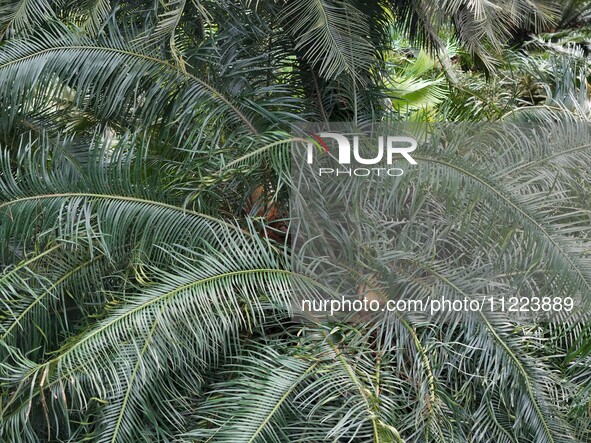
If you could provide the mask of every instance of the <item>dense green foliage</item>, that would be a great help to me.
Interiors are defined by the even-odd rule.
[[[500,318],[470,318],[430,323],[402,315],[367,323],[297,322],[291,318],[290,291],[294,281],[309,289],[314,270],[292,264],[287,234],[292,130],[301,121],[417,121],[510,122],[506,146],[498,148],[495,126],[481,126],[485,141],[474,146],[471,132],[440,149],[445,136],[433,130],[431,148],[416,156],[424,166],[400,182],[410,190],[391,201],[378,189],[365,214],[367,223],[385,223],[380,214],[396,212],[387,251],[364,274],[381,275],[388,269],[399,292],[448,295],[522,294],[591,296],[589,165],[591,158],[588,45],[590,37],[588,1],[394,1],[336,0],[238,1],[0,0],[0,440],[10,442],[321,442],[582,442],[591,440],[591,329],[586,315],[523,325]],[[544,130],[524,137],[522,122],[542,122]]]

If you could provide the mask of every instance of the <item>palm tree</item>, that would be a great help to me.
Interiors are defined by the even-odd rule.
[[[354,1],[224,2],[173,1],[19,1],[0,1],[0,306],[0,437],[9,442],[140,442],[221,441],[234,442],[403,441],[584,441],[589,438],[589,332],[585,316],[527,324],[495,318],[434,322],[408,316],[351,323],[336,321],[300,322],[291,317],[293,284],[313,298],[322,284],[305,258],[295,263],[288,236],[279,227],[288,223],[287,193],[295,190],[289,174],[293,127],[305,120],[346,120],[361,124],[384,118],[384,58],[393,22],[437,45],[444,21],[460,33],[462,43],[476,54],[488,54],[513,24],[532,23],[547,16],[543,1],[532,16],[531,2],[521,2],[507,15],[485,2],[389,3]],[[394,288],[422,297],[431,290],[454,297],[533,288],[540,294],[589,294],[587,182],[583,173],[591,134],[569,120],[523,145],[523,129],[509,126],[513,141],[502,153],[493,145],[494,131],[475,149],[433,130],[431,148],[421,153],[422,166],[399,182],[411,192],[394,196],[378,189],[366,221],[382,227],[390,199],[398,199],[394,243],[365,270],[376,292],[396,262]],[[345,258],[324,264],[338,270],[350,265]],[[470,31],[478,24],[486,35]]]

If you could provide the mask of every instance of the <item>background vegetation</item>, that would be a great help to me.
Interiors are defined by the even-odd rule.
[[[395,240],[367,273],[390,271],[391,282],[401,293],[449,295],[520,294],[591,296],[589,165],[591,154],[589,91],[589,1],[441,1],[289,0],[285,1],[109,0],[0,0],[0,440],[10,442],[461,442],[583,442],[591,440],[591,332],[587,316],[523,325],[496,318],[424,323],[403,316],[359,324],[291,321],[290,284],[310,274],[290,264],[287,197],[290,189],[289,158],[293,126],[304,121],[343,121],[482,122],[483,143],[442,144],[443,135],[434,132],[432,148],[421,153],[422,170],[404,178],[410,192],[397,198]],[[491,121],[515,124],[499,148]],[[368,221],[380,223],[380,211],[393,206],[376,195]],[[519,127],[523,123],[542,123],[534,138]]]

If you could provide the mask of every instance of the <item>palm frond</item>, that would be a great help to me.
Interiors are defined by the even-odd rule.
[[[297,393],[315,368],[316,364],[290,355],[281,355],[272,349],[256,349],[247,351],[234,362],[226,365],[227,381],[220,382],[212,387],[202,406],[194,414],[203,421],[201,428],[182,436],[187,439],[208,439],[220,442],[283,442],[288,440],[294,417],[298,417],[298,412],[293,403]],[[229,374],[237,372],[241,374],[240,378],[234,379]],[[299,412],[299,419],[304,419]]]
[[[320,0],[296,0],[287,5],[282,14],[282,19],[286,26],[294,36],[296,43],[295,49],[301,51],[304,57],[312,66],[317,66],[320,74],[326,78],[335,77],[342,72],[350,76],[357,77],[359,72],[369,69],[372,64],[374,49],[367,37],[370,33],[368,18],[351,3],[346,1]]]
[[[54,81],[75,63],[78,74],[75,79],[62,78],[74,94],[76,106],[83,109],[89,106],[88,94],[95,95],[91,108],[99,118],[141,118],[146,124],[154,124],[166,110],[172,113],[171,120],[192,121],[196,112],[209,102],[216,103],[222,106],[209,107],[209,115],[204,118],[207,122],[215,121],[222,114],[228,115],[225,122],[244,125],[251,132],[256,132],[247,108],[257,108],[252,102],[243,107],[237,104],[206,82],[193,75],[186,73],[167,61],[140,50],[131,50],[120,41],[112,41],[110,45],[102,45],[79,34],[56,28],[53,32],[30,38],[26,43],[10,43],[4,47],[0,60],[0,70],[2,74],[2,85],[12,84],[11,88],[3,87],[2,101],[23,107],[23,94],[32,88],[44,90],[45,94],[55,96],[61,92],[64,86],[57,86]],[[171,97],[175,98],[175,107],[170,109]],[[177,113],[176,109],[184,109]]]
[[[424,311],[401,312],[376,318],[391,340],[398,336],[417,337],[408,344],[399,344],[394,349],[413,349],[412,365],[421,365],[422,373],[407,376],[421,382],[419,394],[410,410],[423,418],[414,422],[402,417],[397,423],[413,423],[407,427],[390,422],[404,439],[430,438],[436,441],[568,441],[585,433],[568,419],[566,410],[557,405],[556,398],[577,398],[576,385],[562,380],[548,350],[559,348],[558,355],[565,355],[578,338],[581,325],[588,321],[588,307],[591,302],[591,264],[586,253],[589,221],[586,194],[587,180],[581,181],[577,172],[591,155],[589,125],[568,119],[541,130],[509,124],[495,129],[494,125],[456,126],[431,130],[413,158],[419,163],[396,182],[374,177],[358,181],[328,180],[303,186],[305,203],[292,198],[293,220],[315,220],[299,226],[298,259],[303,261],[302,272],[336,289],[346,297],[358,297],[353,291],[369,281],[374,291],[383,291],[382,299],[405,300],[484,300],[514,297],[572,297],[577,308],[541,318],[514,318],[506,312],[483,312],[479,314],[445,312],[432,316]],[[344,423],[342,431],[349,439],[357,432],[369,439],[370,428],[357,415],[350,421],[360,426],[354,430]],[[478,418],[453,424],[441,418],[447,411]],[[505,385],[519,386],[519,401],[502,391]],[[397,360],[397,372],[409,363],[407,357]],[[360,412],[361,399],[346,409]],[[422,141],[425,133],[417,129],[414,135]],[[450,365],[446,370],[437,366],[440,360]],[[353,344],[352,353],[364,346]],[[422,419],[431,411],[432,421]],[[462,374],[471,374],[464,383]],[[478,386],[481,373],[484,386]]]
[[[37,25],[46,21],[55,16],[55,12],[52,7],[52,2],[45,0],[3,0],[0,4],[0,41],[18,34],[31,31]]]

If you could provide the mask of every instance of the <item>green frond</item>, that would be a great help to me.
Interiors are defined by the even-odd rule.
[[[43,376],[44,382],[39,385],[39,395],[44,397],[44,391],[50,391],[56,414],[62,407],[61,400],[65,395],[66,402],[82,407],[95,396],[105,401],[103,425],[96,430],[96,441],[135,441],[134,435],[142,429],[141,417],[142,405],[151,394],[153,378],[163,379],[162,389],[174,389],[166,380],[169,367],[185,367],[192,373],[213,363],[235,346],[241,328],[255,330],[269,315],[287,309],[290,275],[264,247],[264,243],[251,237],[237,236],[228,231],[219,240],[225,244],[224,254],[212,253],[218,246],[203,244],[202,251],[178,250],[169,247],[167,270],[137,263],[137,273],[134,284],[107,292],[110,301],[103,317],[80,331],[80,335],[71,337],[45,361],[23,363],[12,368],[10,378],[19,379],[18,373],[31,383]],[[19,382],[4,385],[4,389],[14,389],[13,395],[27,402],[29,389]],[[12,407],[2,415],[5,430],[23,417],[11,415]],[[70,380],[81,376],[85,379],[78,385],[72,384]],[[65,418],[63,409],[56,418],[59,422]]]
[[[75,1],[69,6],[74,9],[77,13],[81,15],[82,19],[81,27],[92,34],[96,35],[113,9],[109,0],[84,0],[82,1]]]
[[[352,77],[358,77],[359,73],[370,68],[372,64],[372,55],[375,50],[367,37],[370,33],[368,17],[351,2],[330,0],[306,0],[291,2],[282,12],[282,21],[295,38],[296,44],[295,49],[301,52],[305,58],[313,66],[317,66],[320,74],[326,78],[336,77],[339,73],[344,73]]]
[[[0,41],[18,34],[25,32],[29,32],[37,25],[55,17],[55,12],[52,6],[52,2],[47,0],[2,0],[0,3]]]
[[[315,370],[316,364],[291,355],[282,355],[271,349],[256,349],[247,351],[235,361],[226,366],[228,380],[212,386],[203,403],[194,414],[204,422],[201,427],[183,436],[186,441],[200,441],[204,439],[210,441],[221,442],[280,442],[293,441],[287,431],[292,425],[295,416],[300,420],[305,419],[293,404],[301,387]],[[232,379],[231,373],[240,373],[240,378]],[[302,428],[301,433],[306,434]]]
[[[494,69],[498,64],[498,52],[510,37],[512,31],[523,29],[533,31],[547,25],[557,18],[558,8],[555,2],[545,0],[532,2],[524,1],[505,1],[493,3],[486,1],[469,1],[455,0],[439,2],[405,0],[391,3],[393,14],[398,18],[397,26],[415,41],[437,53],[444,48],[440,35],[450,23],[461,45],[480,60],[488,70]]]
[[[410,410],[422,418],[412,422],[405,415],[391,425],[405,438],[432,441],[568,441],[581,433],[567,417],[567,408],[556,407],[558,398],[576,398],[577,385],[563,380],[551,356],[553,351],[562,357],[578,338],[581,326],[588,322],[588,309],[591,302],[591,263],[588,257],[589,218],[586,180],[582,183],[578,172],[591,158],[589,125],[568,119],[545,128],[514,125],[445,125],[429,129],[405,127],[423,142],[414,157],[417,162],[396,182],[373,176],[359,181],[326,180],[320,183],[301,184],[299,189],[309,189],[304,203],[292,198],[292,210],[309,223],[300,225],[298,260],[302,260],[302,272],[346,294],[368,279],[388,298],[396,300],[484,300],[514,297],[573,297],[576,309],[542,318],[514,318],[502,312],[475,314],[402,312],[376,319],[386,332],[393,350],[404,349],[404,357],[389,365],[397,375],[409,364],[419,372],[406,375],[418,384],[418,392]],[[362,427],[360,416],[353,415],[351,421],[361,427],[351,430],[347,421],[339,429],[350,438],[360,432],[369,440],[370,426]],[[448,413],[476,418],[453,424],[441,418]],[[362,412],[362,398],[345,408],[355,414]],[[519,388],[519,400],[503,390],[507,385]],[[350,347],[352,354],[364,347],[356,342]],[[324,241],[312,240],[320,234],[326,236]],[[310,403],[321,404],[319,397]],[[398,341],[408,336],[406,344]]]
[[[75,64],[78,74],[75,79],[61,78],[74,95],[74,104],[79,108],[83,109],[89,106],[88,95],[93,94],[96,99],[92,104],[93,111],[100,119],[138,119],[148,125],[157,123],[163,114],[171,112],[170,119],[186,125],[194,120],[197,113],[206,106],[208,112],[204,119],[208,123],[216,120],[222,115],[227,115],[226,124],[240,124],[252,132],[257,132],[251,121],[249,108],[257,108],[251,103],[245,106],[237,104],[203,80],[154,55],[137,49],[131,50],[121,41],[112,41],[108,44],[102,45],[77,33],[55,28],[53,32],[29,38],[26,42],[10,42],[4,47],[0,58],[1,86],[3,93],[1,99],[4,103],[23,106],[23,97],[28,91],[42,89],[46,95],[55,97],[64,90],[65,85],[57,86],[55,80],[60,77]],[[184,110],[177,114],[175,108]],[[174,96],[174,107],[170,108]]]
[[[428,110],[442,101],[447,95],[443,78],[429,78],[428,74],[434,67],[434,61],[424,52],[420,52],[418,56],[412,61],[408,61],[403,69],[399,70],[394,67],[392,74],[386,82],[394,109],[403,114],[409,114],[417,110]]]

